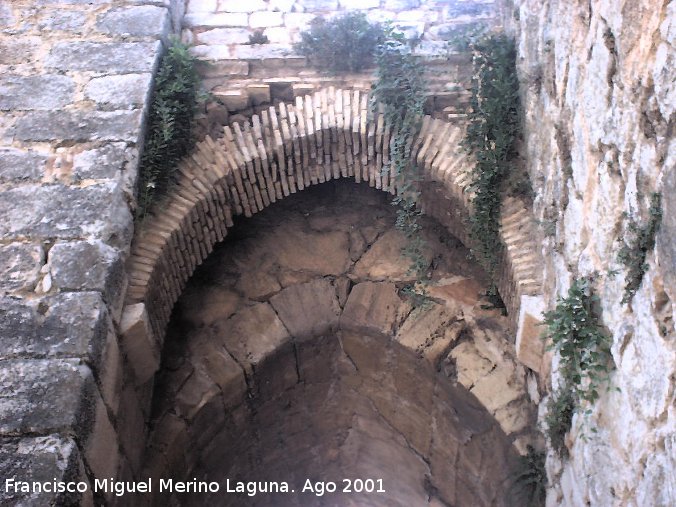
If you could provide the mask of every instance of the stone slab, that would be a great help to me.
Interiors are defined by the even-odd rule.
[[[107,76],[92,79],[85,87],[84,92],[87,98],[101,104],[122,108],[130,108],[133,106],[138,106],[149,102],[149,98],[152,87],[152,74],[148,73],[130,74]]]
[[[0,435],[15,436],[27,433],[44,434],[53,432],[82,430],[81,425],[87,418],[87,408],[83,401],[95,387],[90,370],[75,360],[0,360]]]
[[[222,341],[228,351],[248,373],[252,373],[252,369],[265,360],[290,338],[287,330],[270,305],[266,303],[260,303],[241,310],[234,316],[223,324],[217,326],[215,333],[217,338]]]
[[[54,285],[62,290],[77,291],[93,290],[101,292],[104,300],[115,308],[119,300],[123,295],[126,283],[124,264],[120,251],[109,246],[99,241],[75,241],[77,242],[57,243],[49,251],[48,263]]]
[[[6,75],[0,77],[0,110],[48,110],[61,108],[73,102],[75,87],[73,80],[67,76],[52,74],[34,76]]]
[[[21,493],[6,489],[4,482],[9,479],[28,482],[82,482],[89,483],[77,444],[72,438],[55,434],[48,436],[0,439],[0,468],[3,472],[3,486],[0,490],[0,505],[72,505],[89,506],[94,504],[90,485],[86,493],[69,493],[55,494],[43,492]]]
[[[394,333],[403,319],[410,309],[408,304],[400,299],[395,284],[384,282],[363,282],[354,286],[349,296],[340,320],[340,328],[356,331],[362,331],[390,335]]]
[[[127,245],[131,238],[132,228],[132,219],[121,188],[113,183],[94,185],[84,188],[76,188],[59,185],[41,186],[27,185],[0,192],[0,216],[4,217],[0,224],[0,238],[8,238],[19,237],[72,239],[93,236],[115,246]]]
[[[34,289],[40,277],[40,270],[44,262],[44,251],[40,245],[25,243],[12,243],[4,245],[0,245],[0,291],[4,293],[15,291],[28,290],[30,291]]]
[[[127,34],[135,36],[152,36],[164,38],[168,35],[170,28],[170,21],[168,8],[150,5],[142,5],[140,6],[135,6],[112,9],[100,15],[97,20],[96,28],[102,32],[112,34]]]
[[[159,57],[162,43],[158,42],[117,42],[113,43],[95,42],[61,42],[54,45],[45,61],[45,66],[52,69],[74,71],[98,71],[122,73],[133,72],[152,72],[155,67]]]
[[[546,309],[546,305],[542,296],[522,296],[520,306],[516,338],[516,354],[519,361],[536,372],[540,370],[542,359],[544,352],[544,343],[542,337],[546,328],[542,325],[543,319],[543,313]]]
[[[28,113],[17,120],[15,136],[17,140],[26,141],[54,141],[58,140],[77,141],[125,141],[138,143],[141,134],[142,114],[140,110],[133,111],[92,111],[88,112],[76,111],[40,111]]]
[[[337,328],[340,314],[340,307],[337,300],[335,288],[328,279],[321,278],[304,284],[294,285],[286,288],[271,298],[270,302],[284,324],[294,338],[307,338],[321,335]]]
[[[11,148],[0,148],[0,181],[18,181],[22,180],[35,181],[40,180],[44,173],[44,168],[47,160],[47,156],[39,153]]]

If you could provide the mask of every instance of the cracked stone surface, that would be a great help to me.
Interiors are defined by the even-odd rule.
[[[440,505],[512,505],[514,500],[500,485],[531,435],[535,412],[527,394],[525,370],[517,366],[512,345],[507,340],[505,318],[495,311],[483,310],[480,294],[487,282],[481,270],[467,260],[467,252],[434,221],[425,221],[430,259],[435,258],[432,276],[433,303],[426,309],[416,309],[399,293],[406,282],[407,261],[398,253],[403,243],[394,226],[394,211],[384,195],[349,182],[338,182],[307,190],[250,219],[242,221],[196,272],[177,305],[165,344],[165,353],[157,384],[154,414],[160,432],[150,440],[184,442],[171,453],[158,444],[150,447],[146,467],[149,473],[204,477],[278,478],[294,482],[309,474],[314,478],[388,476],[389,494],[382,498],[348,495],[323,497],[318,505]],[[280,500],[280,496],[257,496],[255,505],[298,505],[302,498],[291,495]],[[179,436],[182,426],[167,423],[174,413],[186,422],[189,437]],[[249,505],[250,498],[224,498],[224,505]],[[180,500],[195,506],[206,500],[196,495]],[[404,470],[411,472],[391,477],[386,470]],[[212,429],[215,420],[223,430]]]

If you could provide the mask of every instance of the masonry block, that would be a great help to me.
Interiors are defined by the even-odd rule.
[[[219,0],[219,11],[232,12],[240,12],[251,13],[257,11],[262,11],[266,10],[268,6],[264,0],[249,0],[245,1],[237,0]]]
[[[44,262],[44,253],[43,248],[39,245],[27,243],[8,243],[10,244],[0,245],[0,291],[3,293],[25,290],[31,291],[35,288],[40,276],[40,270]]]
[[[170,20],[167,8],[149,5],[143,5],[108,10],[99,16],[96,25],[97,29],[104,33],[115,34],[127,34],[135,36],[152,36],[164,38],[168,35],[170,28]]]
[[[124,295],[126,280],[124,264],[120,251],[101,242],[102,241],[80,241],[56,244],[50,249],[48,264],[55,285],[60,289],[81,291],[92,290],[101,292],[104,300],[113,308],[117,308]]]
[[[135,375],[137,385],[143,384],[151,378],[159,367],[160,359],[160,352],[154,338],[146,309],[143,303],[128,305],[124,308],[120,325],[120,330],[122,337],[122,347],[127,356]]]
[[[0,222],[0,238],[4,239],[19,236],[38,238],[71,239],[86,237],[97,238],[113,246],[123,248],[131,240],[132,228],[132,219],[121,187],[116,183],[103,183],[82,188],[77,188],[60,185],[41,186],[37,185],[25,185],[0,192],[0,215],[5,219]]]
[[[149,72],[140,74],[130,74],[107,76],[92,79],[85,87],[84,92],[87,98],[101,104],[121,108],[128,108],[141,105],[149,101],[149,97],[152,86],[152,76]]]
[[[94,505],[91,484],[85,493],[67,493],[56,494],[43,492],[19,493],[5,487],[5,481],[10,480],[30,482],[89,482],[79,449],[72,438],[54,434],[46,436],[0,439],[0,468],[3,472],[3,486],[0,490],[0,505],[75,505],[86,507]]]
[[[541,296],[522,296],[521,300],[516,339],[516,350],[517,358],[525,365],[538,373],[540,368],[544,351],[544,343],[541,337],[544,330],[542,326],[543,318],[542,314],[546,308],[544,300]]]
[[[0,435],[15,436],[28,433],[47,434],[52,432],[73,431],[78,432],[90,417],[83,401],[96,389],[91,372],[87,366],[82,365],[76,360],[0,360]]]
[[[62,108],[73,101],[75,86],[73,80],[67,76],[53,74],[29,76],[13,75],[0,76],[0,110],[46,110]]]
[[[138,160],[138,150],[122,142],[112,142],[99,147],[85,150],[74,154],[72,165],[72,175],[75,180],[80,180],[93,179],[97,180],[104,179],[120,179],[123,171],[135,170]]]
[[[218,13],[214,14],[204,13],[194,13],[192,14],[188,14],[184,17],[183,26],[191,28],[198,27],[248,27],[248,15],[245,13]]]
[[[159,57],[161,48],[161,42],[61,42],[54,45],[45,61],[45,67],[59,70],[82,71],[96,71],[121,73],[134,72],[152,72],[155,67]]]
[[[33,181],[37,181],[41,179],[44,173],[44,168],[47,160],[47,156],[39,153],[21,150],[9,147],[5,148],[0,148],[0,181],[19,181],[24,180]]]
[[[4,339],[0,348],[0,357],[75,357],[85,359],[96,369],[104,354],[104,347],[111,322],[105,305],[100,294],[93,292],[79,293],[69,292],[46,297],[39,300],[26,300],[8,297],[0,298],[0,334]]]
[[[249,23],[250,27],[255,28],[263,28],[270,27],[279,26],[283,25],[283,14],[279,12],[265,11],[261,11],[252,13],[249,18]]]
[[[19,140],[26,141],[52,141],[57,140],[80,141],[119,141],[138,142],[141,133],[142,115],[140,110],[133,111],[103,111],[99,112],[65,111],[41,111],[29,113],[17,120],[15,137]]]

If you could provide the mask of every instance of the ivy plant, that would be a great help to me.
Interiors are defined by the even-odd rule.
[[[559,370],[561,381],[558,391],[552,394],[548,408],[547,422],[549,439],[553,448],[563,455],[565,433],[569,430],[574,411],[595,402],[598,398],[601,385],[608,382],[610,372],[614,367],[610,350],[611,341],[609,336],[603,331],[593,308],[594,303],[599,299],[592,293],[591,279],[583,278],[573,282],[565,298],[559,298],[555,309],[544,314],[547,331],[546,337],[550,343],[549,348],[555,350],[560,357]]]
[[[618,254],[618,261],[624,265],[627,270],[626,283],[622,304],[630,301],[638,290],[645,274],[650,267],[645,261],[647,254],[655,247],[655,237],[660,225],[662,217],[661,194],[652,193],[648,221],[642,226],[633,220],[628,223],[628,233]]]
[[[192,129],[200,82],[195,67],[196,59],[188,52],[188,46],[173,38],[161,62],[155,80],[152,102],[148,116],[148,124],[140,163],[137,219],[143,219],[155,198],[165,193],[171,182],[178,163],[193,147]]]
[[[419,205],[421,175],[419,169],[411,159],[411,145],[419,131],[423,114],[425,94],[424,67],[413,54],[412,49],[403,35],[388,26],[385,41],[376,48],[376,79],[372,86],[371,103],[372,111],[381,110],[387,124],[394,126],[390,147],[390,163],[383,170],[393,174],[398,192],[393,202],[397,207],[396,228],[402,232],[407,239],[407,244],[402,253],[411,260],[410,273],[415,275],[418,282],[414,287],[407,287],[405,291],[413,302],[423,303],[426,297],[425,287],[428,282],[428,263],[424,255],[427,243],[421,236],[421,211]]]
[[[480,262],[494,281],[499,257],[502,246],[499,236],[500,210],[501,199],[510,176],[516,169],[516,143],[521,135],[519,85],[516,72],[516,53],[514,41],[503,34],[477,32],[467,40],[467,46],[472,53],[473,72],[468,126],[464,143],[467,150],[474,155],[476,160],[471,188],[475,195],[473,201],[473,213],[470,219],[470,234],[475,243],[474,250]]]

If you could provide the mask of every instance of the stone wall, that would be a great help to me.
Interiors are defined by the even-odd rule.
[[[519,62],[526,115],[526,146],[529,169],[536,192],[535,212],[548,234],[543,246],[545,265],[545,290],[550,308],[576,277],[595,274],[594,290],[600,297],[599,313],[613,340],[612,353],[617,369],[611,378],[611,390],[602,395],[588,420],[576,415],[568,442],[571,458],[563,464],[550,453],[547,467],[554,486],[548,497],[548,505],[607,505],[664,506],[676,504],[676,416],[675,408],[676,336],[673,317],[676,299],[676,221],[676,142],[673,135],[676,101],[674,70],[676,59],[676,4],[672,1],[546,1],[518,0],[505,11],[518,38]],[[664,216],[655,247],[645,258],[649,268],[636,295],[629,304],[621,304],[627,271],[617,260],[620,241],[627,235],[628,217],[643,224],[647,221],[650,194],[662,192]],[[557,383],[556,363],[552,382]]]
[[[0,476],[20,480],[81,480],[89,483],[95,477],[126,477],[139,468],[139,445],[125,446],[120,434],[143,435],[143,417],[137,417],[131,407],[147,407],[146,393],[136,389],[116,333],[127,285],[124,267],[133,231],[131,211],[138,157],[152,79],[165,39],[183,13],[180,1],[14,0],[0,3],[0,216]],[[79,499],[40,493],[23,495],[24,504],[93,502],[91,491]],[[6,491],[3,484],[0,504],[18,503],[21,496]]]
[[[293,99],[331,85],[339,88],[369,90],[374,70],[356,73],[336,73],[319,72],[303,57],[294,51],[292,45],[300,39],[300,32],[309,30],[311,21],[318,15],[328,19],[353,11],[361,11],[373,22],[390,21],[410,39],[421,39],[415,52],[427,60],[428,69],[426,81],[432,95],[427,109],[443,115],[463,113],[467,103],[466,86],[471,68],[466,56],[450,53],[444,36],[449,30],[478,22],[489,24],[495,20],[495,6],[492,0],[479,2],[472,0],[447,1],[393,0],[255,0],[250,2],[205,0],[192,0],[187,3],[182,40],[194,45],[191,52],[203,61],[199,66],[205,88],[227,107],[229,114],[242,112],[249,117],[252,112],[260,112],[260,106]],[[261,33],[270,39],[268,43],[251,45],[248,38],[256,33]],[[211,114],[224,115],[211,109]]]

